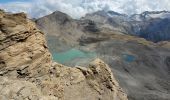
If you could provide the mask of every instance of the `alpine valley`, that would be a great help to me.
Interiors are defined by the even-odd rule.
[[[170,100],[170,42],[168,42],[170,39],[170,12],[166,11],[155,11],[151,12],[147,11],[140,14],[136,14],[129,16],[125,14],[121,14],[113,11],[98,11],[93,13],[87,14],[83,17],[79,19],[73,19],[68,15],[62,12],[56,11],[49,15],[34,20],[38,28],[45,33],[47,42],[49,49],[53,56],[53,60],[61,63],[65,65],[73,66],[87,66],[89,62],[97,58],[99,58],[109,65],[113,72],[120,85],[123,89],[127,95],[129,100]]]

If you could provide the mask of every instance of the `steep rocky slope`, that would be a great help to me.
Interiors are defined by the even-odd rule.
[[[101,24],[106,21],[104,19],[105,13],[102,17],[95,17],[97,16],[101,16],[100,14],[94,16],[88,15],[88,18],[83,18],[79,20],[74,20],[69,17],[69,20],[65,21],[65,25],[59,23],[59,21],[54,19],[62,18],[59,16],[63,16],[63,13],[55,12],[55,13],[41,18],[36,21],[38,27],[43,31],[47,33],[46,36],[48,39],[53,41],[48,41],[49,48],[53,54],[57,53],[59,54],[63,54],[71,48],[77,49],[83,52],[94,52],[96,57],[101,59],[108,63],[112,69],[115,74],[116,79],[118,80],[121,86],[125,90],[128,95],[128,100],[170,100],[170,88],[169,79],[170,75],[169,68],[169,62],[170,53],[169,42],[165,42],[155,43],[148,41],[142,38],[134,37],[136,36],[131,36],[117,29],[121,29],[119,26],[123,20],[118,20],[118,22],[112,22],[117,28],[115,31],[110,24]],[[90,60],[83,57],[78,57],[67,62],[66,65],[86,65]],[[120,18],[119,16],[125,17],[125,15],[115,14],[114,12],[110,12],[114,18]],[[51,32],[50,30],[55,30],[53,29],[60,29],[56,31]],[[53,48],[57,45],[60,50]],[[69,45],[70,48],[65,48],[65,45]],[[50,27],[51,23],[52,23],[56,24]],[[59,40],[62,45],[57,44]],[[63,37],[65,38],[60,40],[59,37]],[[76,26],[72,26],[71,21]],[[95,18],[100,18],[96,20]],[[46,29],[47,26],[49,30]],[[67,34],[67,37],[64,36]],[[56,13],[58,13],[56,17]],[[109,21],[105,22],[109,23]],[[66,17],[61,17],[64,18]]]
[[[97,59],[93,62],[87,68],[83,67],[77,67],[73,68],[64,66],[57,63],[52,63],[51,56],[46,45],[44,34],[39,30],[35,27],[34,23],[27,19],[24,13],[15,14],[5,13],[4,11],[0,11],[0,81],[0,99],[3,100],[14,100],[12,99],[19,100],[127,100],[127,95],[123,92],[118,83],[115,79],[108,65],[99,59]]]

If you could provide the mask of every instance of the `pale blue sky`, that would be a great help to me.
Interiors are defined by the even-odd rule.
[[[0,0],[0,9],[5,9],[6,11],[13,12],[25,12],[31,17],[40,17],[51,13],[57,10],[68,14],[74,18],[79,18],[83,16],[88,13],[94,12],[100,10],[111,10],[122,13],[129,14],[140,13],[146,11],[157,11],[166,10],[170,11],[170,0]]]
[[[32,1],[30,0],[0,0],[0,3],[4,3],[15,2],[21,2]]]

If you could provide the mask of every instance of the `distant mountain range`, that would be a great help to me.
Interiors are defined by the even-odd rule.
[[[108,27],[112,30],[117,30],[120,32],[127,34],[129,34],[141,37],[154,42],[165,41],[166,41],[170,40],[170,12],[166,11],[155,11],[151,12],[147,11],[140,14],[135,14],[130,16],[123,14],[118,13],[113,11],[107,11],[109,12],[103,11],[99,11],[91,14],[87,14],[83,19],[88,19],[94,21],[94,22],[102,24],[102,26],[107,25],[111,27]]]
[[[47,29],[43,29],[43,30],[51,29],[50,33],[55,33],[60,30],[65,32],[65,30],[58,29],[55,27],[54,29],[54,25],[58,25],[61,28],[66,28],[66,30],[70,29],[74,31],[75,32],[68,32],[72,34],[63,34],[65,38],[65,35],[72,35],[73,37],[74,38],[81,35],[82,34],[83,34],[82,30],[84,27],[84,25],[88,25],[89,24],[84,31],[86,30],[91,31],[100,31],[104,30],[117,32],[119,33],[132,35],[144,38],[147,40],[155,42],[165,41],[169,41],[170,39],[170,12],[166,11],[155,11],[151,12],[147,11],[140,14],[136,14],[129,16],[125,14],[121,14],[113,11],[98,11],[87,15],[78,20],[73,20],[70,16],[58,11],[56,11],[50,15],[40,18],[36,20],[37,25],[40,26],[45,25]],[[49,33],[49,30],[44,32]],[[94,25],[89,25],[92,24]]]
[[[136,14],[129,16],[125,14],[121,14],[113,11],[98,11],[90,14],[88,14],[80,19],[79,22],[86,21],[90,21],[96,24],[97,27],[101,29],[105,29],[115,31],[117,31],[124,34],[128,34],[133,35],[144,38],[150,41],[156,42],[163,41],[169,41],[170,39],[170,12],[168,11],[153,11],[151,12],[147,11],[140,14]],[[73,19],[70,16],[66,15],[69,19]],[[64,18],[60,19],[57,20],[63,21]],[[56,11],[53,15],[56,13],[57,13]]]

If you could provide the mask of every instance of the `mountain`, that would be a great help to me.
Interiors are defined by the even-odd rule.
[[[70,19],[65,22],[67,24],[60,24],[57,19],[64,15],[59,12],[55,12],[49,15],[38,19],[35,21],[40,30],[46,33],[46,37],[48,40],[48,44],[49,48],[52,53],[54,60],[61,61],[63,64],[73,66],[85,66],[90,61],[98,57],[108,63],[111,68],[113,73],[115,74],[115,78],[119,81],[120,86],[124,89],[128,96],[128,100],[169,100],[170,96],[170,83],[169,85],[170,70],[169,66],[170,60],[170,44],[168,41],[164,42],[155,43],[147,40],[143,38],[140,38],[141,34],[138,30],[142,27],[144,29],[143,25],[151,22],[150,18],[148,22],[139,21],[135,21],[126,15],[113,12],[109,12],[99,11],[92,14],[88,14],[84,17],[80,19]],[[166,19],[153,19],[161,21]],[[60,13],[57,16],[54,13]],[[56,29],[58,31],[52,31]],[[50,20],[55,19],[57,20]]]
[[[0,10],[0,81],[0,100],[8,100],[12,99],[17,100],[88,100],[127,100],[127,95],[123,91],[119,84],[114,77],[109,66],[99,59],[97,59],[92,62],[86,67],[82,67],[78,66],[73,68],[62,65],[52,61],[50,53],[46,44],[44,33],[40,31],[32,21],[28,19],[24,13],[12,14],[3,12],[5,11]],[[61,13],[62,17],[55,19],[51,18],[54,22],[56,19],[56,22],[63,25],[67,25],[66,23],[69,19],[68,17]]]
[[[168,18],[169,20],[170,16],[170,12],[166,11],[154,11],[148,12],[150,11],[146,11],[141,14],[135,14],[131,16],[131,19],[135,21],[140,21],[154,19],[158,18],[159,19],[163,19]]]
[[[169,32],[170,32],[169,28],[170,16],[170,12],[166,11],[154,11],[150,12],[148,11],[141,13],[143,14],[135,14],[131,16],[126,16],[128,15],[118,13],[111,11],[105,12],[107,11],[99,11],[91,14],[87,14],[83,19],[90,19],[97,23],[102,24],[103,28],[105,26],[110,29],[115,31],[116,30],[125,34],[129,34],[141,37],[154,42],[165,41],[166,41],[170,40],[170,36]]]
[[[76,38],[80,37],[81,33],[81,31],[77,28],[78,26],[77,22],[74,20],[69,16],[61,12],[57,11],[58,12],[55,12],[50,15],[44,17],[37,20],[36,19],[37,26],[41,28],[44,33],[46,33],[47,36],[48,34],[47,41],[50,42],[50,47],[52,47],[56,50],[60,49],[62,48],[58,48],[58,45],[62,45],[65,46],[66,50],[68,48],[69,50],[70,46],[71,46],[75,44],[76,42]],[[52,17],[54,16],[60,16],[58,17]],[[52,41],[56,41],[55,43]],[[60,34],[55,34],[58,33]],[[59,50],[62,51],[64,50]],[[64,43],[66,44],[63,44]]]
[[[146,39],[154,42],[165,41],[169,41],[170,39],[170,33],[169,35],[170,29],[169,31],[170,25],[169,26],[170,18],[170,12],[166,11],[161,11],[159,12],[145,12],[139,15],[132,15],[131,17],[132,21],[131,21],[133,29],[134,29],[134,34],[137,34],[137,36],[142,37]]]
[[[103,11],[98,11],[96,12],[91,14],[87,14],[86,16],[82,18],[82,20],[86,19],[87,20],[91,20],[95,22],[96,24],[100,26],[100,28],[105,28],[116,31],[124,33],[128,33],[129,32],[125,29],[126,25],[128,28],[129,24],[127,21],[128,21],[128,15],[122,14],[112,11],[107,11],[109,12]]]

